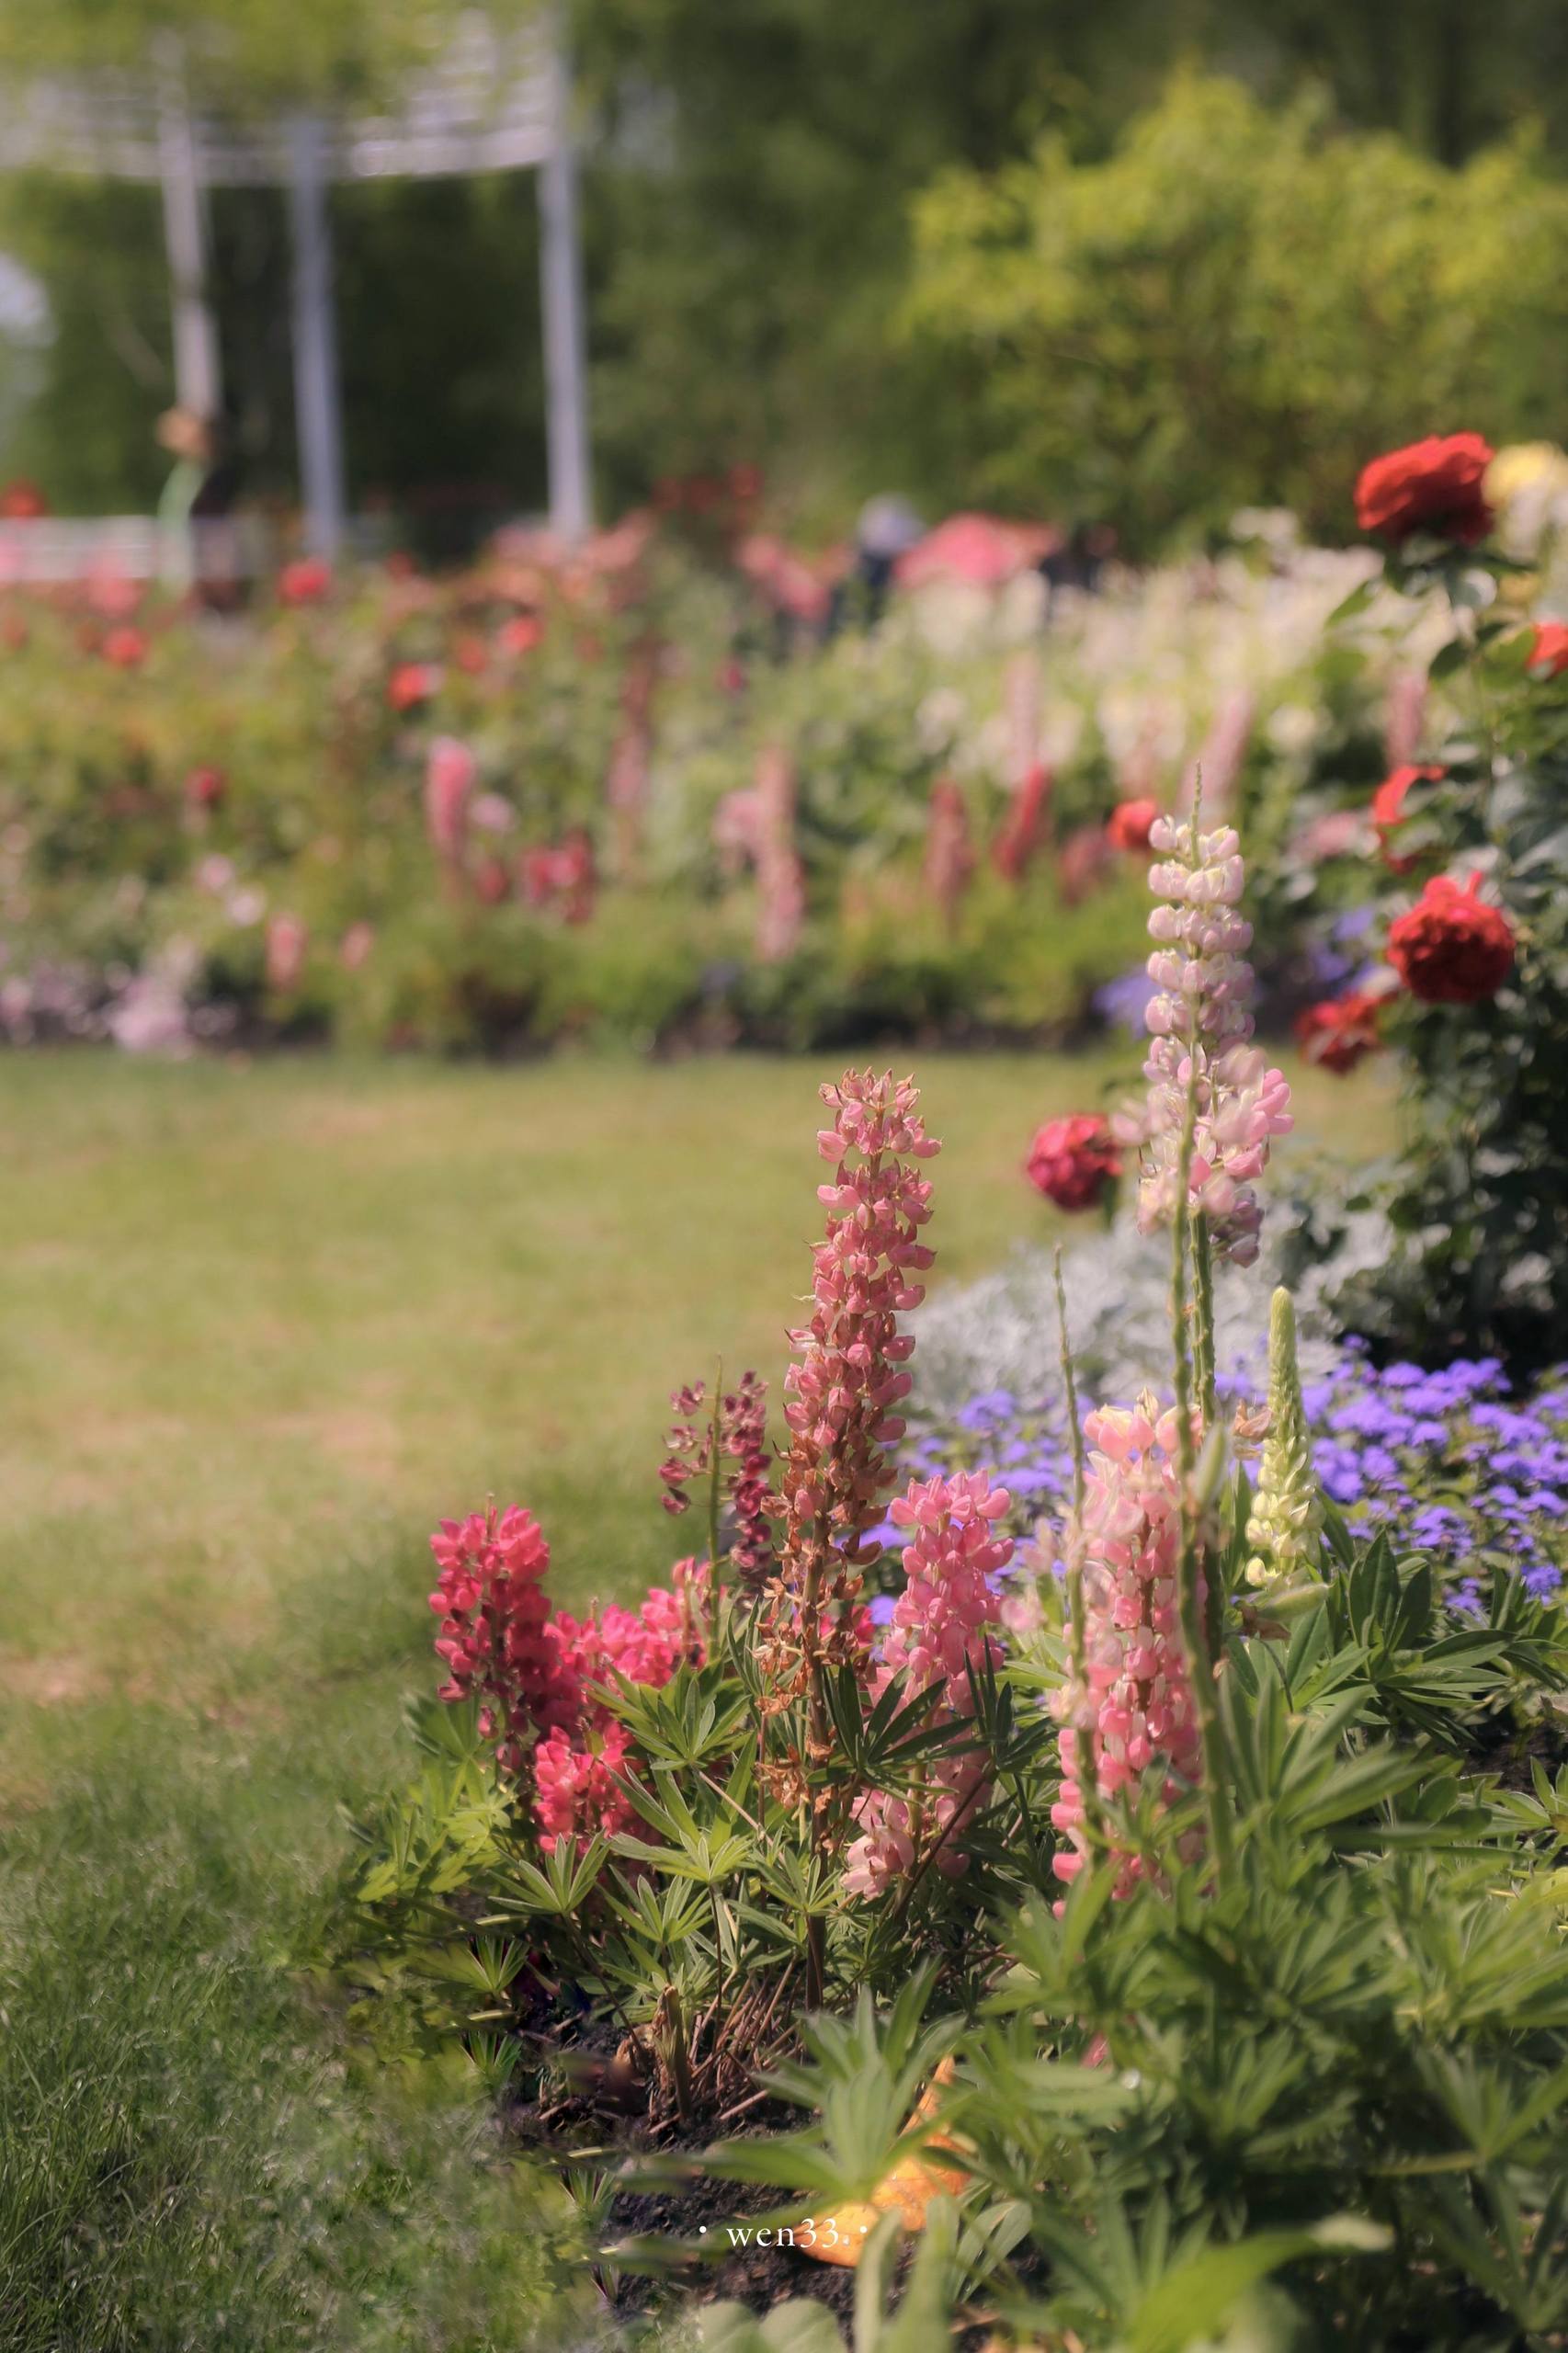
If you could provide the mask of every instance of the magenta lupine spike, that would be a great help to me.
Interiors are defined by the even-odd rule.
[[[817,1136],[820,1154],[836,1164],[833,1180],[818,1188],[829,1214],[825,1239],[814,1247],[811,1318],[788,1335],[799,1358],[786,1373],[784,1417],[790,1434],[789,1453],[779,1467],[778,1508],[785,1518],[780,1573],[775,1592],[769,1650],[780,1705],[822,1666],[853,1655],[860,1640],[853,1603],[876,1548],[862,1540],[895,1473],[888,1451],[905,1428],[895,1409],[912,1386],[904,1365],[915,1343],[897,1329],[898,1315],[920,1303],[933,1252],[917,1238],[930,1213],[931,1187],[917,1166],[940,1148],[925,1131],[914,1083],[852,1070],[821,1092],[835,1122]]]
[[[1161,816],[1151,830],[1151,845],[1167,855],[1150,868],[1150,888],[1166,903],[1152,911],[1148,928],[1155,945],[1146,969],[1157,990],[1145,1017],[1152,1041],[1144,1067],[1149,1090],[1142,1112],[1118,1125],[1120,1138],[1142,1146],[1144,1166],[1138,1197],[1139,1225],[1146,1233],[1169,1221],[1176,1211],[1178,1165],[1187,1113],[1191,1054],[1198,1056],[1196,1118],[1189,1190],[1190,1209],[1206,1217],[1215,1255],[1247,1266],[1256,1258],[1263,1211],[1251,1184],[1267,1164],[1271,1138],[1291,1129],[1289,1085],[1260,1050],[1252,1047],[1254,974],[1245,956],[1253,928],[1238,912],[1244,877],[1237,834],[1228,826],[1193,838],[1190,824]]]
[[[757,1581],[773,1561],[768,1481],[770,1467],[767,1439],[767,1384],[752,1370],[745,1371],[734,1390],[723,1392],[717,1403],[721,1460],[735,1466],[722,1473],[721,1492],[731,1518],[728,1561],[743,1583]],[[665,1510],[676,1516],[688,1509],[692,1497],[684,1491],[692,1482],[706,1480],[711,1470],[712,1416],[704,1382],[698,1382],[672,1392],[671,1404],[679,1418],[666,1435],[667,1459],[659,1466]]]
[[[1201,1744],[1182,1638],[1177,1582],[1182,1552],[1182,1505],[1176,1415],[1146,1391],[1132,1408],[1106,1408],[1088,1415],[1084,1428],[1090,1446],[1079,1540],[1083,1545],[1084,1652],[1087,1688],[1069,1683],[1056,1698],[1063,1781],[1051,1821],[1069,1843],[1052,1862],[1056,1877],[1069,1882],[1079,1873],[1087,1850],[1084,1780],[1089,1775],[1101,1805],[1134,1794],[1152,1768],[1159,1775],[1161,1796],[1169,1804],[1199,1781]],[[1109,1833],[1118,1896],[1127,1897],[1150,1870],[1144,1858],[1117,1839],[1113,1823]],[[1185,1860],[1201,1851],[1200,1833],[1183,1840]]]
[[[973,1714],[970,1670],[998,1663],[1001,1654],[990,1630],[1000,1623],[1000,1610],[989,1580],[1012,1559],[1013,1540],[994,1531],[1012,1498],[982,1471],[916,1482],[891,1506],[891,1518],[912,1532],[902,1556],[905,1577],[872,1687],[876,1698],[901,1674],[908,1699],[940,1684],[944,1693],[931,1722],[952,1723]],[[934,1850],[937,1867],[954,1876],[966,1867],[960,1835],[984,1801],[991,1780],[990,1760],[981,1752],[960,1749],[928,1763],[920,1790],[903,1795],[874,1790],[859,1802],[855,1816],[860,1834],[847,1852],[845,1884],[851,1893],[874,1898]]]

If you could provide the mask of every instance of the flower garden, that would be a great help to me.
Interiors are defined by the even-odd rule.
[[[476,1266],[420,1354],[409,1428],[463,1375],[494,1391],[537,1352],[543,1388],[523,1481],[465,1455],[422,1573],[400,1558],[399,1608],[428,1594],[425,1680],[396,1726],[407,1633],[351,1735],[373,1757],[269,1967],[329,2019],[345,2082],[443,2087],[469,2136],[441,2180],[527,2185],[534,2223],[429,2221],[403,2176],[387,2208],[423,2248],[521,2235],[536,2266],[506,2329],[427,2313],[426,2342],[700,2345],[713,2353],[1059,2353],[1190,2347],[1544,2348],[1568,2342],[1568,1119],[1560,1075],[1568,1025],[1568,632],[1556,618],[1556,477],[1460,432],[1374,459],[1356,488],[1365,549],[1329,556],[1257,517],[1211,562],[1046,596],[1029,562],[977,581],[971,551],[873,615],[756,529],[747,481],[623,528],[571,567],[516,546],[460,583],[287,573],[257,626],[232,642],[173,615],[15,607],[6,846],[11,1034],[171,1048],[184,1067],[114,1064],[116,1086],[278,1087],[283,1059],[192,1051],[347,1040],[513,1054],[566,1040],[812,1048],[821,1108],[793,1062],[551,1063],[520,1074],[348,1063],[356,1086],[548,1089],[515,1173],[482,1122],[399,1120],[399,1151],[450,1150],[478,1194],[408,1175],[432,1267]],[[374,2300],[277,2160],[267,2194],[344,2283],[324,2343]],[[699,1129],[690,1091],[630,1203],[627,1141],[662,1088],[724,1089],[736,1108]],[[610,1359],[666,1278],[680,1300],[680,1360]],[[781,1207],[765,1254],[728,1168],[757,1170],[761,1124]],[[495,1270],[463,1230],[530,1188]],[[632,1105],[585,1152],[563,1088]],[[334,1707],[331,1637],[309,1592],[312,1709]],[[45,2159],[30,2212],[104,2207]],[[579,1316],[600,1358],[555,1388]],[[155,1094],[157,1148],[179,1151],[179,1096]],[[954,1041],[1035,1050],[1021,1062],[943,1055]],[[860,1042],[931,1048],[911,1077]],[[292,2342],[325,2326],[290,2284]]]

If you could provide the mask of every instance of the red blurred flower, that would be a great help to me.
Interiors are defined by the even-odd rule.
[[[289,562],[278,574],[277,585],[279,600],[290,606],[300,607],[322,602],[331,592],[335,580],[330,564],[321,557],[306,557]]]
[[[482,903],[492,905],[499,904],[510,894],[511,879],[505,865],[497,858],[490,857],[481,860],[474,870],[473,882],[475,892]]]
[[[523,613],[514,616],[502,623],[497,632],[496,642],[501,651],[513,656],[524,654],[533,650],[540,642],[544,633],[543,622],[536,614]]]
[[[49,502],[40,488],[28,479],[17,477],[0,489],[0,520],[31,520],[48,516],[51,511]]]
[[[1483,438],[1472,432],[1446,436],[1432,436],[1379,457],[1365,466],[1356,484],[1355,502],[1358,528],[1397,544],[1423,529],[1469,546],[1482,539],[1491,528],[1493,516],[1483,494],[1483,478],[1494,453]]]
[[[433,698],[440,686],[440,672],[435,665],[425,663],[404,663],[397,665],[391,674],[387,688],[387,701],[394,710],[401,712],[416,708]]]
[[[186,778],[184,789],[187,802],[191,808],[204,810],[215,807],[222,801],[226,788],[226,780],[223,771],[214,767],[203,766],[192,769]]]
[[[1353,992],[1339,999],[1324,1001],[1306,1007],[1296,1018],[1293,1030],[1305,1060],[1338,1074],[1346,1074],[1379,1045],[1378,1020],[1380,998],[1369,991]]]
[[[1393,855],[1390,839],[1404,817],[1404,803],[1412,788],[1419,783],[1441,781],[1448,770],[1437,764],[1418,765],[1405,764],[1393,768],[1376,790],[1370,806],[1370,814],[1384,862],[1395,874],[1412,871],[1416,860]]]
[[[455,665],[467,676],[475,676],[482,675],[488,665],[489,652],[483,639],[472,633],[463,633],[453,641],[452,656]]]
[[[1547,676],[1557,676],[1568,668],[1568,624],[1550,620],[1535,625],[1529,667]]]
[[[1095,1207],[1121,1171],[1121,1159],[1106,1118],[1098,1114],[1079,1114],[1055,1120],[1042,1125],[1033,1139],[1025,1168],[1030,1181],[1042,1195],[1065,1211],[1075,1211]]]
[[[108,631],[101,642],[101,651],[104,658],[116,667],[136,668],[145,660],[148,650],[148,640],[142,631],[131,626],[120,626]]]
[[[1143,850],[1148,847],[1151,829],[1159,814],[1158,804],[1153,799],[1140,798],[1120,802],[1112,812],[1107,825],[1108,835],[1115,847],[1125,851]]]
[[[1479,899],[1477,872],[1462,886],[1445,876],[1429,880],[1417,904],[1394,921],[1389,935],[1389,960],[1415,997],[1432,1004],[1473,1004],[1493,998],[1513,968],[1516,946],[1514,931],[1503,911]]]

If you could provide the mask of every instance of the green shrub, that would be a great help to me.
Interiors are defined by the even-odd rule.
[[[1349,483],[1365,453],[1416,436],[1459,413],[1499,441],[1540,434],[1559,414],[1556,357],[1568,320],[1559,258],[1568,232],[1568,190],[1540,175],[1527,143],[1492,149],[1454,172],[1417,156],[1389,136],[1337,131],[1320,99],[1271,112],[1230,81],[1183,75],[1105,161],[1079,164],[1058,138],[995,173],[949,172],[919,200],[910,318],[972,382],[986,475],[997,494],[1029,510],[1113,524],[1140,551],[1260,502],[1292,506],[1315,532],[1345,529]]]

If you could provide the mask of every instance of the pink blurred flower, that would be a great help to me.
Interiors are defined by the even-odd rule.
[[[758,961],[767,963],[784,961],[798,945],[806,912],[804,869],[795,843],[796,787],[793,764],[782,745],[766,745],[758,756],[754,790],[758,906],[756,948]]]
[[[309,938],[307,927],[298,916],[279,910],[267,919],[265,939],[266,977],[269,988],[283,995],[292,990],[298,983],[303,971]]]
[[[968,808],[961,788],[952,777],[942,776],[934,780],[929,798],[924,870],[925,884],[948,928],[953,927],[975,865],[974,854],[970,836]]]
[[[468,804],[478,772],[478,762],[470,748],[457,738],[441,734],[434,739],[427,754],[425,790],[425,810],[427,836],[437,856],[451,865],[460,859],[466,834]]]
[[[1017,881],[1028,868],[1048,830],[1052,784],[1051,770],[1038,759],[1027,767],[1015,791],[1009,812],[995,838],[992,856],[996,870],[1008,881]]]

